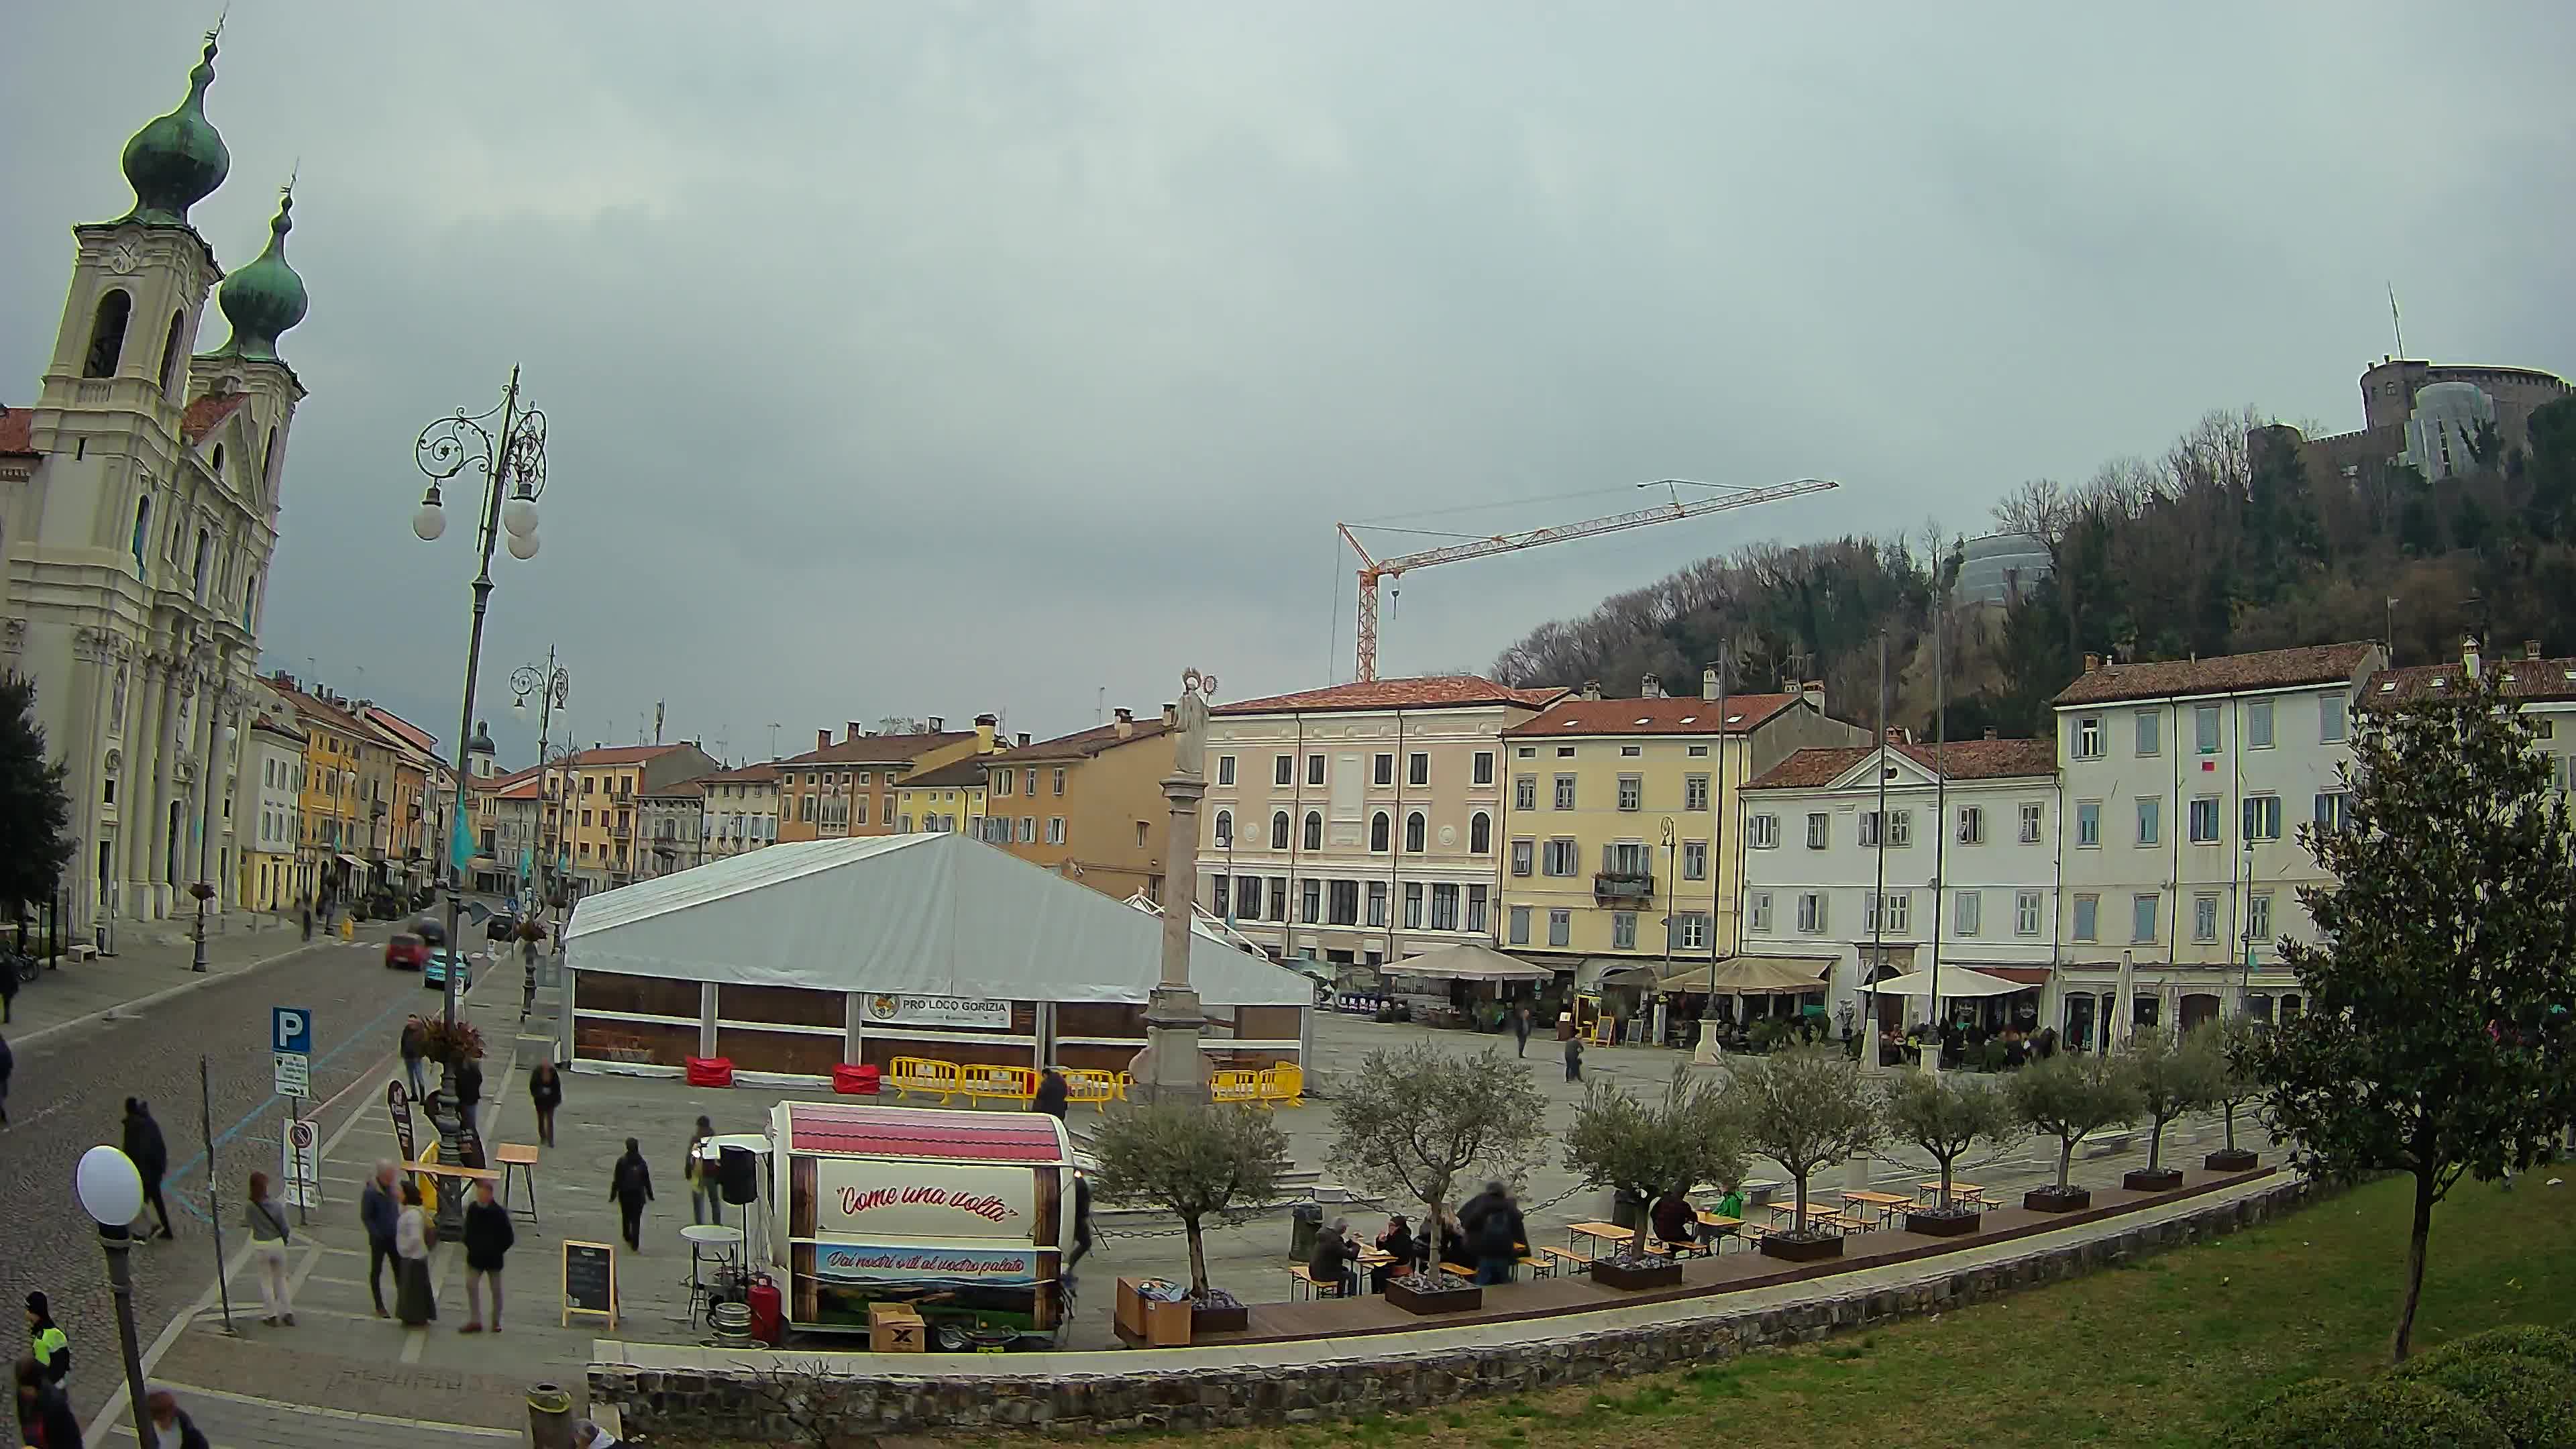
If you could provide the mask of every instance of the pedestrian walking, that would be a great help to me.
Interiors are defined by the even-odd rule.
[[[458,1065],[454,1077],[454,1088],[460,1121],[474,1136],[473,1145],[479,1148],[480,1133],[479,1120],[479,1105],[482,1092],[483,1074],[477,1057],[468,1056]],[[466,1165],[478,1167],[486,1165],[479,1161],[470,1161]]]
[[[283,1214],[269,1196],[269,1179],[265,1173],[254,1171],[248,1178],[249,1199],[246,1216],[254,1250],[259,1260],[259,1277],[264,1309],[263,1322],[272,1327],[294,1325],[286,1252],[292,1238]]]
[[[397,1269],[397,1318],[407,1328],[424,1327],[436,1318],[435,1297],[430,1277],[428,1260],[434,1232],[423,1210],[421,1191],[416,1181],[405,1180],[401,1186],[402,1209],[397,1221],[396,1235]]]
[[[1563,1053],[1567,1082],[1581,1081],[1581,1067],[1584,1047],[1582,1037],[1578,1034],[1565,1039]]]
[[[554,1146],[554,1117],[562,1099],[562,1085],[558,1071],[550,1059],[538,1063],[531,1073],[530,1092],[541,1144],[550,1148]]]
[[[1533,1024],[1529,1007],[1525,1003],[1518,1006],[1513,1013],[1513,1027],[1517,1044],[1516,1056],[1525,1057],[1527,1043],[1531,1034]]]
[[[625,1140],[625,1151],[613,1169],[610,1195],[618,1204],[623,1224],[624,1236],[631,1250],[641,1255],[640,1226],[645,1207],[653,1198],[649,1168],[641,1153],[638,1139],[630,1137]]]
[[[52,1321],[48,1296],[39,1290],[28,1294],[25,1303],[29,1335],[29,1356],[43,1370],[47,1383],[58,1384],[67,1377],[71,1364],[71,1355],[67,1335]]]
[[[79,1424],[59,1384],[47,1378],[44,1370],[32,1357],[22,1356],[17,1360],[14,1374],[17,1417],[22,1443],[30,1449],[79,1449],[83,1442]]]
[[[167,1150],[162,1133],[143,1098],[126,1098],[123,1128],[123,1152],[133,1163],[141,1180],[144,1201],[158,1217],[160,1238],[174,1238],[162,1192],[162,1181],[167,1169]]]
[[[700,1115],[687,1145],[683,1171],[689,1191],[693,1223],[711,1222],[719,1226],[723,1224],[722,1207],[717,1170],[701,1158],[702,1145],[714,1135],[710,1118]]]
[[[1513,1282],[1527,1233],[1523,1215],[1503,1183],[1494,1180],[1459,1213],[1477,1262],[1476,1282],[1481,1286]]]
[[[308,901],[302,906],[301,917],[302,940],[308,942],[312,939],[314,927],[314,915],[311,903]]]
[[[1044,1071],[1034,1092],[1032,1110],[1049,1114],[1061,1121],[1065,1119],[1069,1101],[1069,1084],[1060,1069],[1049,1067]]]
[[[1075,1245],[1062,1264],[1061,1275],[1069,1289],[1075,1282],[1074,1268],[1093,1248],[1093,1236],[1090,1189],[1087,1175],[1078,1171],[1075,1176],[1074,1191]]]
[[[155,1426],[155,1436],[160,1449],[209,1449],[209,1441],[179,1405],[174,1394],[166,1389],[155,1389],[147,1397],[146,1406]]]
[[[10,1077],[14,1068],[14,1055],[4,1035],[0,1035],[0,1125],[6,1125],[9,1121],[6,1109],[6,1100]]]
[[[418,1015],[409,1018],[401,1032],[399,1047],[406,1079],[414,1102],[426,1102],[425,1064],[427,1025]]]
[[[379,1276],[388,1263],[393,1264],[397,1299],[401,1289],[401,1269],[397,1248],[398,1226],[401,1212],[395,1163],[380,1159],[360,1200],[361,1218],[369,1246],[369,1287],[376,1317],[388,1317]]]
[[[14,962],[0,959],[0,1025],[8,1024],[14,1020],[14,1000],[20,985]]]
[[[477,1181],[473,1200],[465,1210],[463,1232],[470,1320],[459,1331],[468,1334],[484,1331],[479,1288],[488,1282],[491,1293],[492,1307],[490,1331],[500,1333],[503,1305],[502,1273],[505,1254],[514,1243],[514,1229],[507,1209],[496,1201],[490,1181]]]

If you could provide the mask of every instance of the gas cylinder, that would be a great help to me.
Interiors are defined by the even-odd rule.
[[[747,1291],[746,1300],[751,1312],[751,1336],[759,1342],[774,1348],[783,1338],[783,1295],[773,1280],[764,1273]]]

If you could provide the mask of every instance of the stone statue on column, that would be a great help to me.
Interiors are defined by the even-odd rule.
[[[1171,808],[1165,851],[1160,975],[1145,1012],[1148,1044],[1130,1068],[1139,1093],[1151,1101],[1206,1102],[1208,1073],[1198,1043],[1205,1012],[1189,982],[1189,956],[1194,936],[1199,803],[1206,790],[1203,767],[1211,698],[1218,682],[1212,674],[1187,669],[1174,713],[1174,772],[1161,782]]]

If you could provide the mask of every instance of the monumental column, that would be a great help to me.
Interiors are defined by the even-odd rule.
[[[1161,783],[1170,807],[1163,892],[1160,977],[1145,1010],[1148,1044],[1138,1083],[1149,1100],[1160,1102],[1206,1102],[1207,1071],[1198,1045],[1204,1010],[1189,981],[1189,957],[1194,933],[1199,804],[1206,791],[1203,763],[1209,716],[1208,702],[1218,681],[1191,668],[1184,673],[1174,732],[1174,769]]]

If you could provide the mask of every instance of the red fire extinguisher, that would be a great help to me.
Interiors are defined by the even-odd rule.
[[[778,1346],[783,1336],[783,1294],[769,1275],[763,1274],[748,1290],[746,1297],[751,1316],[750,1332],[754,1340],[771,1347]]]

